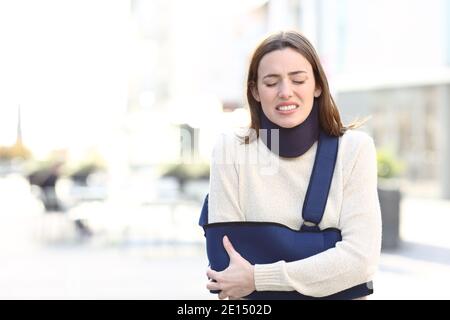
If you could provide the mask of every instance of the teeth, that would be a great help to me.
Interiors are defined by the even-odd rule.
[[[290,105],[286,106],[278,106],[277,109],[281,111],[287,111],[296,109],[298,107],[295,105]]]

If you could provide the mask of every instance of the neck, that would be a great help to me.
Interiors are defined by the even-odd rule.
[[[285,128],[281,127],[269,120],[260,108],[260,119],[261,129],[265,130],[260,136],[260,138],[269,149],[276,154],[282,157],[289,157],[287,158],[299,157],[308,151],[314,143],[318,140],[320,128],[318,113],[318,105],[315,99],[314,103],[311,111],[307,118],[300,124],[292,128]]]

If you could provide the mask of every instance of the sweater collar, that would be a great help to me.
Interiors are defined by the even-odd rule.
[[[292,128],[285,128],[281,127],[269,120],[260,108],[260,121],[261,129],[265,130],[260,134],[260,138],[268,148],[270,150],[279,156],[291,158],[300,156],[307,152],[314,143],[318,140],[320,128],[318,113],[317,99],[314,99],[313,107],[307,118],[300,124]]]

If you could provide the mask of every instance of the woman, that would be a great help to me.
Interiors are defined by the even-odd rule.
[[[302,224],[301,207],[304,201],[315,159],[320,131],[339,139],[339,147],[323,216],[318,226],[322,230],[335,227],[341,231],[342,240],[332,248],[307,258],[289,262],[281,260],[273,263],[253,265],[235,250],[230,240],[225,235],[223,245],[230,258],[229,267],[222,271],[208,269],[207,275],[210,280],[207,285],[208,290],[220,290],[219,299],[233,299],[245,297],[254,291],[295,291],[311,297],[326,297],[371,280],[377,268],[381,247],[381,217],[377,191],[376,153],[373,141],[366,133],[354,130],[358,125],[343,126],[335,103],[330,93],[326,77],[314,48],[304,36],[294,31],[277,33],[266,38],[255,50],[249,68],[247,86],[247,96],[251,117],[251,133],[242,140],[234,134],[223,134],[215,146],[211,163],[211,175],[208,207],[209,223],[239,221],[276,222],[297,230]]]

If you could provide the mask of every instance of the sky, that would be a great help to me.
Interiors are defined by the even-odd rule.
[[[22,113],[24,141],[38,151],[42,151],[75,143],[94,143],[98,139],[102,139],[115,124],[126,109],[128,77],[128,62],[129,1],[96,0],[66,1],[44,0],[36,1],[21,0],[0,2],[0,41],[2,49],[0,53],[0,87],[2,91],[0,95],[0,144],[10,144],[14,142],[16,132],[17,106],[21,105]]]
[[[82,146],[108,143],[123,123],[128,101],[129,76],[144,66],[146,62],[151,61],[151,50],[144,50],[135,39],[136,29],[130,18],[130,0],[39,0],[0,1],[0,41],[2,49],[0,53],[0,145],[9,145],[15,142],[17,121],[17,109],[20,104],[22,115],[23,140],[38,157],[53,149]],[[222,10],[234,11],[245,10],[265,2],[264,0],[254,0],[240,1],[235,0],[226,2],[216,1]],[[202,14],[202,8],[212,8],[212,4],[205,0],[195,0],[190,3],[188,15]],[[200,20],[193,17],[183,19],[183,24]],[[185,1],[174,0],[175,5],[182,5]],[[142,10],[153,9],[143,6]]]

